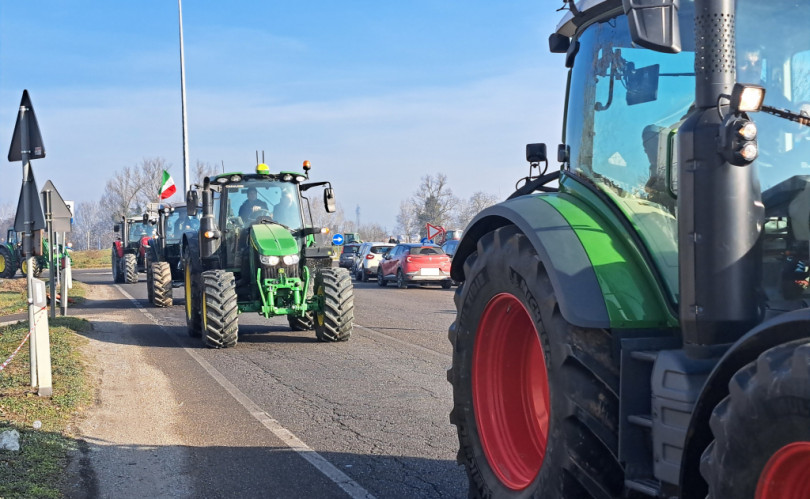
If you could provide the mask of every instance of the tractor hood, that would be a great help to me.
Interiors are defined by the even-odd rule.
[[[251,228],[251,232],[250,239],[252,247],[261,255],[272,256],[280,256],[298,254],[300,250],[297,242],[290,232],[290,231],[279,225],[270,223],[266,224],[262,223],[256,223]]]

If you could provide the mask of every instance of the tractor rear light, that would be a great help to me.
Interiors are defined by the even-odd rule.
[[[731,114],[727,116],[722,125],[721,138],[721,151],[726,161],[731,164],[737,166],[747,166],[758,157],[757,130],[756,125],[744,116],[738,116]]]

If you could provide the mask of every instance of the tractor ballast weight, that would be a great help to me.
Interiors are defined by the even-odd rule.
[[[564,53],[569,72],[563,142],[558,149],[559,172],[532,174],[509,200],[482,211],[465,230],[453,261],[452,278],[462,282],[456,295],[457,316],[449,331],[454,362],[447,374],[455,395],[450,421],[457,426],[460,448],[458,459],[468,472],[471,497],[810,497],[810,410],[810,176],[805,176],[808,90],[804,76],[810,72],[810,37],[804,28],[804,7],[789,1],[723,0],[586,0],[573,4],[549,41],[552,52]],[[533,167],[546,162],[545,147],[529,145],[526,156]]]
[[[303,173],[293,172],[270,173],[266,165],[260,163],[255,174],[229,173],[207,178],[199,191],[190,191],[187,196],[187,206],[202,205],[199,233],[184,235],[182,252],[186,295],[186,316],[189,335],[202,337],[208,347],[219,348],[235,346],[238,338],[238,313],[256,312],[265,317],[286,316],[292,330],[313,330],[320,341],[346,341],[350,336],[353,324],[353,291],[350,275],[342,269],[332,268],[332,252],[329,245],[317,242],[315,237],[326,231],[312,226],[309,199],[302,194],[314,187],[324,187],[324,206],[329,214],[335,211],[334,193],[329,182],[307,182],[309,165],[306,161]],[[196,210],[189,210],[189,216],[195,215]]]

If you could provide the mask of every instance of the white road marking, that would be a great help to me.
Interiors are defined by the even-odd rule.
[[[144,309],[140,302],[132,296],[120,286],[116,284],[115,288],[131,301],[140,312],[170,337],[204,369],[236,400],[257,420],[290,448],[296,452],[342,489],[351,497],[357,499],[376,499],[373,495],[333,465],[269,415],[233,384],[225,378],[222,374],[195,351],[180,344],[179,340],[164,327],[153,314]]]

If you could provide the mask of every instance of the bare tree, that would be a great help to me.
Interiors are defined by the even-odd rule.
[[[417,233],[419,228],[419,224],[417,219],[416,208],[412,200],[402,200],[400,204],[399,212],[396,219],[397,221],[397,229],[404,238],[403,242],[410,241],[411,236]]]
[[[213,163],[205,162],[197,160],[191,173],[192,184],[202,185],[205,177],[214,176],[222,172],[221,167]]]
[[[468,200],[459,203],[455,219],[456,228],[464,229],[475,216],[484,209],[499,202],[498,197],[492,194],[479,191],[471,196]]]
[[[109,214],[105,210],[100,201],[78,202],[74,216],[74,223],[70,237],[74,245],[74,249],[101,249],[110,247],[114,238],[113,227]]]
[[[448,181],[446,174],[439,173],[435,176],[427,175],[422,178],[419,190],[413,195],[412,202],[414,207],[420,235],[426,235],[425,225],[429,223],[436,226],[445,226],[452,221],[454,211],[458,204],[458,200],[447,185]]]
[[[101,205],[104,211],[113,219],[132,214],[143,213],[147,203],[157,201],[162,179],[163,170],[169,171],[172,166],[161,157],[154,158],[144,158],[140,164],[131,167],[127,166],[118,171],[107,181],[104,194],[101,199]]]

